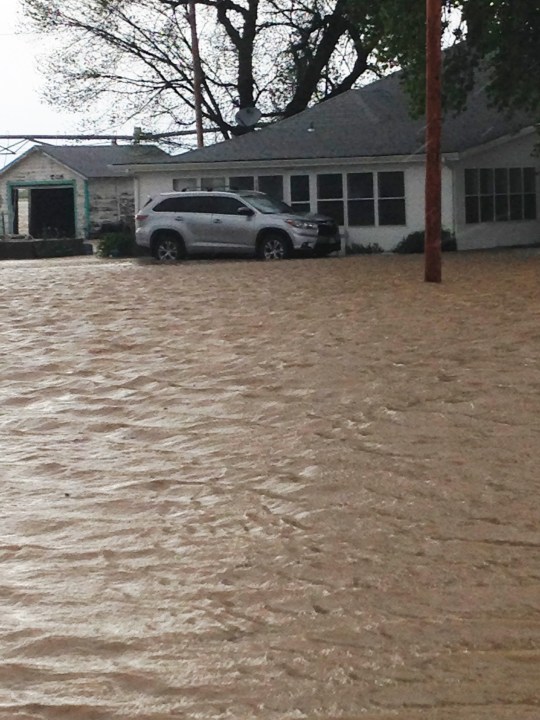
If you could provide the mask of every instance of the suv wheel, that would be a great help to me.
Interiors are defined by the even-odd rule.
[[[288,258],[290,254],[290,246],[288,240],[278,234],[268,234],[263,237],[258,246],[258,257],[263,260],[280,260]]]
[[[185,257],[185,249],[182,241],[177,236],[172,233],[161,233],[153,243],[153,254],[155,258],[161,262],[172,262],[180,260]]]

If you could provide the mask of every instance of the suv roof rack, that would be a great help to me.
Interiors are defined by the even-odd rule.
[[[261,192],[252,188],[244,188],[228,185],[208,185],[206,186],[202,186],[199,190],[191,188],[183,188],[182,191],[199,192],[212,192],[216,191],[240,193],[242,192],[259,193]]]

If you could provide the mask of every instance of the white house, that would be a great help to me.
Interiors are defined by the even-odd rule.
[[[137,145],[81,145],[59,146],[41,144],[34,146],[0,171],[0,235],[27,234],[37,238],[50,237],[87,238],[107,224],[133,224],[134,207],[133,180],[120,165],[125,163],[151,160],[157,161],[170,156],[156,147]]]
[[[135,197],[139,207],[158,192],[220,186],[259,189],[281,197],[298,210],[326,213],[339,221],[347,245],[378,244],[383,250],[392,250],[407,234],[424,228],[424,120],[410,117],[407,99],[396,74],[327,101],[266,128],[215,145],[159,160],[130,164],[127,169],[135,176]],[[459,249],[469,249],[530,244],[540,242],[539,185],[540,158],[532,153],[540,139],[531,120],[521,114],[506,115],[489,106],[483,90],[472,93],[465,113],[446,116],[443,133],[443,227],[455,233]]]

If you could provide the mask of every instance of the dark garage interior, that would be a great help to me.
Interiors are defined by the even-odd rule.
[[[73,188],[33,188],[30,194],[29,231],[32,236],[45,238],[54,237],[62,238],[64,237],[73,238],[75,233],[74,198]]]
[[[74,238],[75,231],[74,191],[72,187],[34,187],[23,190],[16,187],[13,192],[14,222],[13,232],[18,233],[28,232],[33,238]]]

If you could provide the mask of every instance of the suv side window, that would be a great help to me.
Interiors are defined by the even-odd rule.
[[[209,212],[203,205],[200,197],[196,196],[179,196],[177,197],[170,197],[163,200],[154,207],[154,212],[180,212],[184,213]]]
[[[212,196],[207,198],[207,202],[205,204],[212,210],[206,210],[216,214],[238,215],[239,208],[246,207],[241,201],[236,198],[227,196]]]

